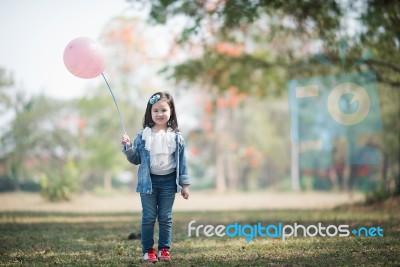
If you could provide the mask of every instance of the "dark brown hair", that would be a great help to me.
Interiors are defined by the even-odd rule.
[[[155,124],[153,120],[152,121],[151,111],[153,104],[150,103],[150,99],[154,96],[158,94],[161,98],[156,102],[161,101],[165,101],[169,106],[171,110],[171,114],[170,118],[168,122],[168,126],[172,128],[175,132],[179,131],[178,128],[178,124],[174,102],[172,95],[168,92],[157,92],[152,95],[149,100],[148,100],[146,109],[143,120],[143,128],[148,127],[152,128]]]

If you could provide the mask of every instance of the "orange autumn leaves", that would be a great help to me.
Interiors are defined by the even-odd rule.
[[[242,101],[246,99],[247,95],[238,91],[237,87],[231,85],[225,94],[225,95],[221,96],[217,96],[217,97],[205,102],[203,110],[205,115],[202,121],[202,125],[204,130],[207,135],[209,135],[213,132],[214,126],[211,117],[213,116],[217,109],[228,108],[232,109],[237,108]]]
[[[217,125],[218,116],[226,116],[227,114],[231,114],[223,118],[229,120],[235,118],[231,117],[232,113],[232,111],[238,108],[241,103],[247,99],[247,94],[240,92],[236,86],[230,86],[223,95],[220,94],[205,101],[203,105],[204,116],[201,121],[202,128],[207,138],[211,140],[216,136],[226,136],[228,129],[224,128],[223,132],[219,132]],[[262,157],[262,152],[250,145],[242,145],[234,133],[230,138],[229,145],[225,149],[231,153],[235,154],[238,159],[243,159],[246,165],[254,169],[259,167]],[[191,156],[196,157],[201,155],[201,148],[197,147],[193,147],[190,151]]]
[[[244,52],[244,46],[243,44],[239,44],[227,42],[220,42],[215,45],[215,51],[220,54],[223,55],[231,57],[237,57],[241,56]]]

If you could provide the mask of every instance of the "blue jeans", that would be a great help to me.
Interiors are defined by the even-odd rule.
[[[154,228],[156,217],[159,225],[159,230],[158,249],[168,248],[169,250],[172,236],[172,209],[175,197],[177,187],[176,182],[176,172],[165,175],[157,175],[151,174],[152,186],[152,194],[141,193],[142,213],[142,225],[141,236],[142,248],[143,254],[147,252],[154,246]]]

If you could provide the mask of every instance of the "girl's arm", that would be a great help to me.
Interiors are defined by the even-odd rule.
[[[179,179],[179,183],[181,186],[186,185],[190,185],[190,183],[188,175],[186,160],[185,151],[185,145],[183,137],[179,135],[179,137],[181,141],[181,145],[179,153],[179,175],[180,173]]]
[[[179,135],[180,140],[182,145],[179,152],[179,165],[180,171],[179,169],[180,174],[179,179],[179,183],[182,187],[181,194],[182,195],[184,199],[188,199],[190,193],[189,188],[190,182],[187,169],[185,151],[185,146],[184,139]]]
[[[121,143],[124,145],[123,151],[127,157],[128,161],[132,163],[133,164],[137,165],[141,163],[141,160],[139,150],[137,149],[141,138],[137,135],[132,145],[128,135],[124,134],[123,134]]]

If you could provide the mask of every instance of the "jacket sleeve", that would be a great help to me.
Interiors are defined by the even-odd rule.
[[[190,185],[190,180],[188,174],[187,166],[186,162],[185,149],[185,145],[184,140],[180,134],[178,138],[179,138],[181,142],[179,142],[181,145],[179,153],[179,167],[180,169],[179,174],[180,172],[179,181],[179,185]]]
[[[136,137],[131,147],[125,150],[125,146],[122,150],[126,156],[128,161],[133,164],[138,165],[141,163],[140,153],[139,149],[139,145],[141,140],[141,135],[139,132]]]

